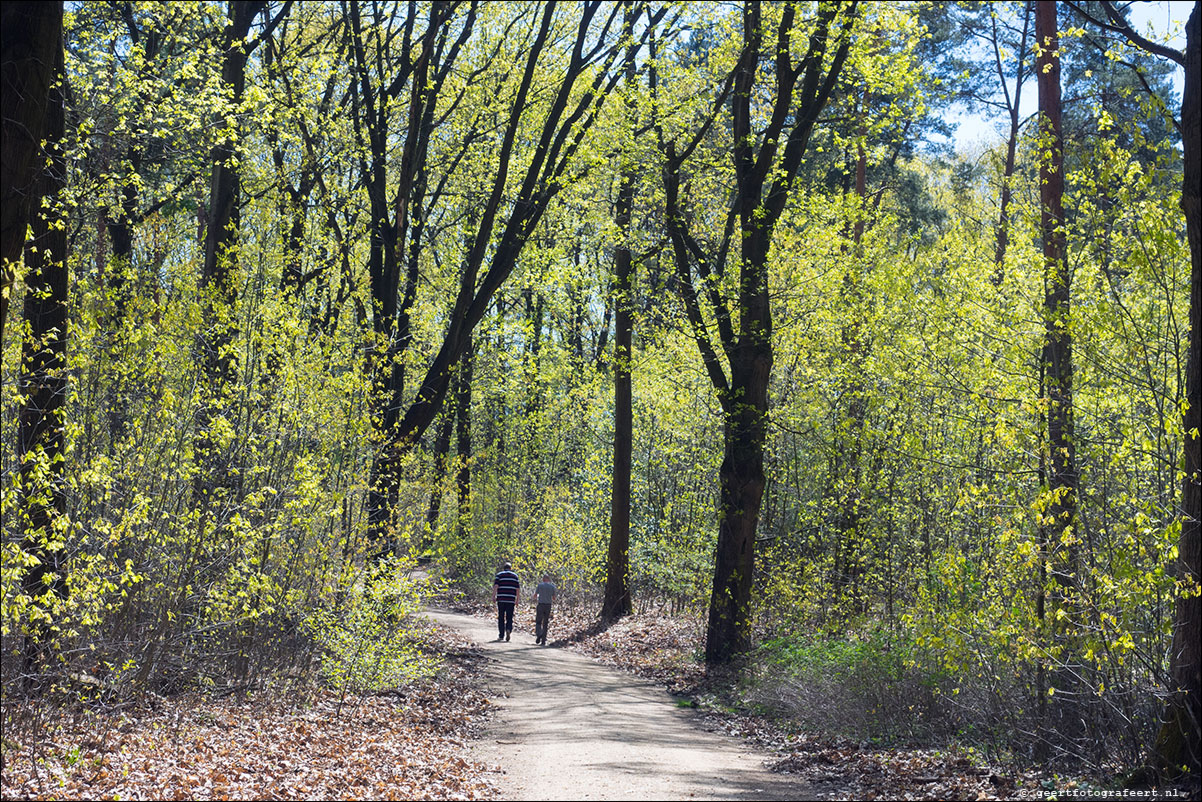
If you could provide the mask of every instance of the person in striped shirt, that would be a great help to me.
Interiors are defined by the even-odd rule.
[[[511,564],[506,562],[494,578],[493,589],[493,599],[498,609],[498,624],[499,632],[498,641],[508,641],[513,628],[513,614],[520,597],[520,581],[517,574],[511,568]]]

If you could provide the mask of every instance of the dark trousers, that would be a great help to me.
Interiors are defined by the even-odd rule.
[[[498,614],[498,619],[499,637],[503,637],[513,629],[513,619],[515,604],[514,602],[497,602]]]
[[[546,644],[547,632],[551,615],[551,603],[538,603],[536,613],[536,641]]]

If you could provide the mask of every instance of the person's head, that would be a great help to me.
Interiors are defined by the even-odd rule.
[[[552,575],[544,573],[542,577],[542,581],[546,582],[550,582],[551,580],[551,576]]]
[[[505,562],[502,566],[503,570],[511,570],[511,565],[509,562]]]

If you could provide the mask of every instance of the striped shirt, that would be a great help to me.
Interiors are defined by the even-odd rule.
[[[520,581],[516,573],[511,570],[502,570],[495,575],[494,582],[494,586],[496,593],[496,601],[499,603],[516,603]]]

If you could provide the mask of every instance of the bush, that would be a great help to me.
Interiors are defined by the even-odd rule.
[[[747,701],[774,714],[789,717],[807,730],[871,741],[920,740],[933,735],[939,719],[935,712],[948,677],[921,667],[913,644],[898,635],[873,630],[858,637],[820,638],[779,637],[765,642],[752,654],[745,687]]]
[[[305,630],[321,646],[319,670],[324,680],[345,692],[370,692],[399,687],[432,673],[437,667],[437,661],[421,651],[414,635],[414,614],[420,610],[421,600],[417,583],[398,565],[390,565],[371,577],[361,580],[348,591],[340,608],[318,610],[305,621]]]

